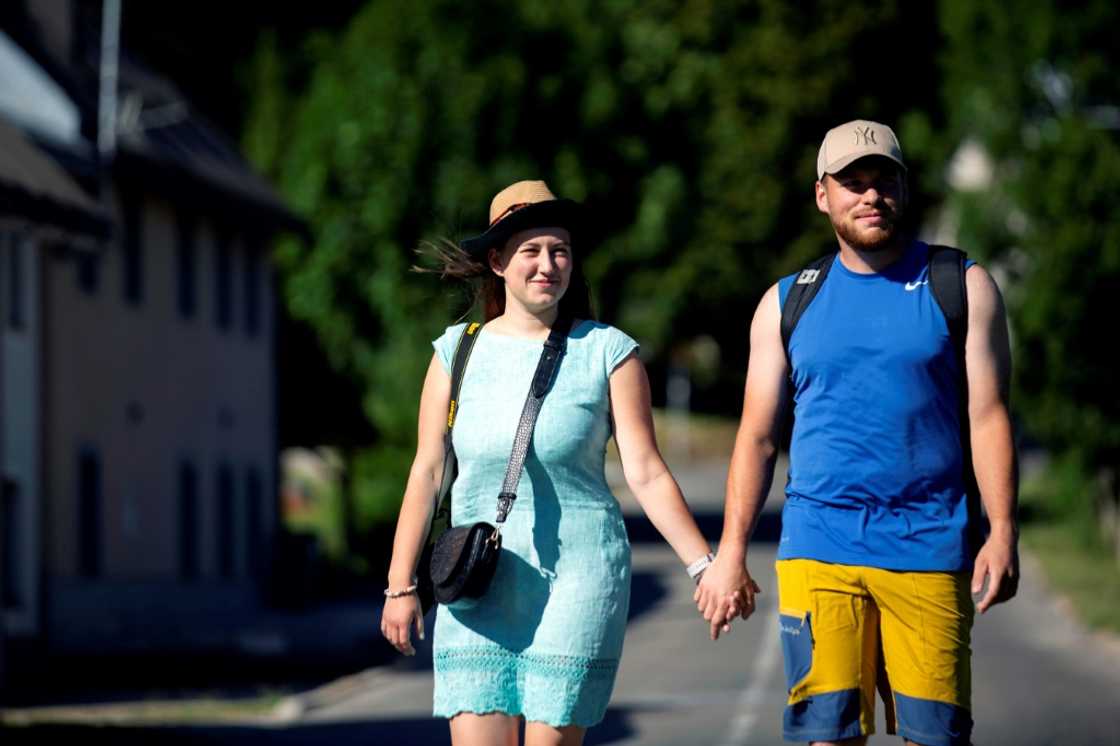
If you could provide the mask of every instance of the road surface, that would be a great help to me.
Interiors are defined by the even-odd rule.
[[[773,569],[783,479],[779,479],[749,553],[750,569],[764,589],[756,615],[716,642],[711,642],[691,600],[693,586],[680,565],[620,486],[633,548],[632,607],[620,672],[606,721],[589,731],[586,743],[655,746],[756,746],[779,743],[784,684],[775,613],[776,596]],[[1047,592],[1031,559],[1026,556],[1019,598],[978,618],[973,635],[975,744],[1120,746],[1120,652],[1115,639],[1087,634],[1056,598]],[[448,744],[447,722],[431,719],[430,637],[417,656],[356,673],[286,700],[267,720],[183,727],[113,729],[47,726],[6,730],[0,743],[38,743],[51,736],[86,744],[235,744],[245,746],[380,744]],[[674,470],[705,533],[714,541],[720,535],[724,466],[678,464]],[[881,706],[879,732],[870,743],[902,743],[899,739],[883,735]]]

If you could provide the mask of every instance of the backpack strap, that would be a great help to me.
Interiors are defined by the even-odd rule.
[[[781,332],[784,349],[788,360],[790,339],[795,328],[801,317],[819,290],[827,276],[836,256],[833,252],[814,261],[805,267],[800,273],[789,290],[782,306],[781,319]]]
[[[979,489],[976,481],[972,457],[967,376],[965,354],[968,326],[967,284],[965,279],[967,254],[956,248],[940,245],[929,245],[929,277],[931,291],[946,320],[958,365],[958,412],[964,483],[966,492],[969,521],[968,531],[973,557],[984,541],[984,532]]]
[[[938,245],[929,245],[929,278],[932,292],[945,317],[961,369],[963,372],[964,350],[968,320],[967,290],[965,282],[965,275],[967,254],[959,249]]]

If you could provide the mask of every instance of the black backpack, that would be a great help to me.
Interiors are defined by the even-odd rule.
[[[929,285],[946,321],[957,358],[959,375],[957,384],[964,485],[968,496],[969,536],[972,554],[977,553],[983,537],[979,493],[972,462],[968,407],[968,394],[965,367],[965,349],[968,315],[965,275],[967,254],[956,248],[938,245],[929,245]],[[816,260],[805,267],[792,285],[782,306],[781,321],[782,342],[788,361],[790,339],[798,322],[824,282],[837,254],[833,252]],[[786,408],[792,423],[792,400]]]

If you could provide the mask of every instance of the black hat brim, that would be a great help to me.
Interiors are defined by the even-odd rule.
[[[460,247],[474,258],[483,260],[489,248],[502,246],[513,235],[526,229],[557,226],[564,228],[572,234],[578,233],[582,227],[585,210],[580,203],[566,199],[558,199],[528,205],[506,216],[493,225],[485,233],[460,241]]]

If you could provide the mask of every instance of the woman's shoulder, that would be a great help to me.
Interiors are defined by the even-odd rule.
[[[609,324],[592,319],[577,319],[573,324],[570,336],[573,338],[585,338],[590,340],[599,341],[625,334],[619,329]]]
[[[639,343],[623,331],[611,325],[593,320],[584,320],[574,325],[570,337],[578,343],[603,351],[608,374],[619,364],[639,349]]]
[[[451,325],[445,328],[442,334],[433,340],[433,344],[437,349],[443,347],[449,347],[454,348],[458,343],[462,336],[469,322],[464,322]]]
[[[446,327],[443,333],[432,342],[436,355],[441,361],[445,369],[450,372],[451,365],[455,350],[466,328],[470,322],[462,322]]]
[[[446,327],[440,338],[441,339],[447,338],[457,340],[462,334],[470,322],[461,322]]]

